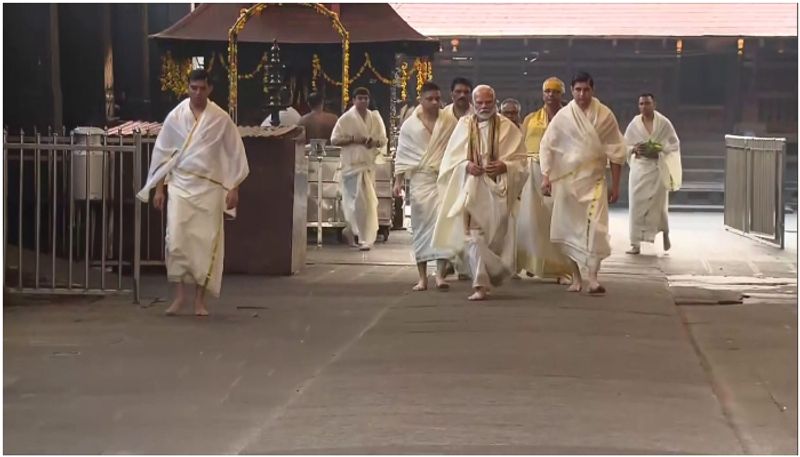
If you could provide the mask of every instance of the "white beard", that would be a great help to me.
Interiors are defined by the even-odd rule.
[[[479,121],[486,121],[496,114],[496,110],[493,111],[485,114],[478,112],[476,112],[476,117],[477,117]]]

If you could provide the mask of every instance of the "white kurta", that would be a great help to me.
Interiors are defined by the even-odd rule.
[[[352,137],[371,138],[379,143],[377,147],[369,148],[361,144],[350,144],[342,147],[340,162],[340,188],[344,218],[354,235],[358,236],[361,244],[369,246],[375,243],[378,229],[378,200],[375,188],[375,164],[382,160],[381,154],[385,149],[387,142],[385,127],[382,119],[377,111],[367,111],[366,118],[362,118],[354,106],[339,118],[333,130],[331,140],[333,144],[343,140],[348,140]]]
[[[456,119],[444,110],[440,111],[432,132],[427,129],[420,118],[422,114],[421,107],[417,107],[400,129],[395,165],[395,175],[403,174],[410,180],[411,219],[413,246],[416,262],[450,258],[452,254],[449,250],[435,249],[431,244],[440,201],[437,185],[438,171],[450,136],[456,124]]]
[[[658,232],[669,233],[668,216],[668,192],[678,190],[681,184],[682,174],[680,155],[680,142],[670,120],[656,111],[654,117],[652,134],[647,131],[641,115],[637,115],[631,122],[626,130],[625,138],[628,148],[628,162],[630,167],[629,184],[629,207],[630,241],[632,245],[638,245],[642,242],[653,242]],[[635,157],[632,152],[635,145],[652,140],[661,144],[663,148],[657,159]]]
[[[455,252],[466,250],[472,272],[473,286],[487,288],[499,285],[503,279],[512,274],[515,268],[515,214],[521,189],[527,177],[527,161],[521,133],[514,123],[502,116],[496,115],[497,128],[494,160],[502,160],[507,165],[507,172],[493,180],[485,174],[476,177],[467,173],[471,143],[475,144],[476,152],[483,166],[490,162],[491,140],[489,121],[478,123],[477,132],[470,136],[476,119],[473,114],[460,119],[450,139],[441,166],[439,180],[442,202],[434,232],[433,245],[438,248],[450,249]]]
[[[171,282],[192,282],[203,287],[215,297],[220,293],[223,267],[224,241],[223,216],[227,192],[241,184],[249,172],[244,146],[238,130],[226,112],[210,101],[200,118],[195,120],[187,98],[168,114],[154,146],[147,182],[136,197],[147,203],[150,191],[163,178],[168,186],[166,251],[167,276]]]
[[[582,268],[598,269],[601,261],[611,254],[608,221],[608,210],[607,187],[605,176],[606,167],[609,161],[616,164],[624,164],[626,149],[623,138],[612,111],[595,98],[585,113],[574,100],[555,115],[542,138],[540,153],[541,172],[549,177],[552,184],[553,208],[550,236],[552,242],[558,244],[562,251]]]

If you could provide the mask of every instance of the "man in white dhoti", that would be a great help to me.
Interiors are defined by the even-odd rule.
[[[625,138],[628,148],[628,161],[630,168],[629,182],[630,234],[631,249],[626,253],[639,255],[641,242],[653,243],[658,232],[663,232],[663,247],[665,252],[670,249],[668,217],[668,192],[678,190],[681,184],[682,174],[680,151],[680,143],[674,128],[669,119],[657,111],[654,94],[646,93],[639,97],[639,109],[641,114],[636,116],[627,127]]]
[[[472,104],[473,83],[468,79],[463,77],[456,77],[451,81],[450,90],[451,103],[444,108],[445,113],[452,116],[457,120],[466,115],[473,114],[474,110]],[[448,267],[448,274],[457,273],[458,280],[464,280],[469,279],[468,270],[469,270],[463,250],[454,254]],[[443,190],[444,189],[440,189],[440,197]]]
[[[472,92],[476,113],[460,119],[448,143],[441,166],[439,180],[442,201],[434,231],[433,246],[439,249],[449,249],[455,252],[465,250],[472,276],[474,292],[469,300],[485,300],[490,287],[498,285],[514,272],[516,222],[515,215],[519,195],[527,177],[527,160],[520,130],[511,121],[497,113],[495,92],[490,86],[480,85]]]
[[[196,284],[194,308],[196,316],[208,316],[205,300],[205,291],[219,297],[223,268],[224,245],[223,212],[229,212],[233,217],[238,201],[238,188],[249,172],[244,146],[236,126],[226,112],[207,98],[213,89],[206,70],[198,69],[191,72],[189,78],[189,97],[169,113],[156,140],[146,184],[136,196],[147,203],[151,189],[155,188],[154,205],[162,210],[167,199],[166,262],[168,281],[177,283],[175,300],[166,311],[166,315],[175,315],[185,300],[183,282]],[[168,200],[164,184],[168,186]]]
[[[343,214],[349,230],[353,235],[358,237],[359,249],[365,251],[369,250],[376,240],[378,229],[378,200],[375,188],[375,165],[383,160],[382,154],[388,142],[384,123],[378,111],[369,110],[370,94],[367,88],[359,87],[353,91],[353,106],[339,118],[333,130],[331,141],[333,145],[342,147],[340,160],[341,172],[340,188],[342,199]]]
[[[555,76],[544,81],[542,89],[543,107],[527,116],[523,122],[523,128],[525,132],[525,146],[529,160],[529,177],[522,191],[517,229],[517,271],[525,270],[528,274],[541,278],[555,279],[559,282],[568,279],[571,271],[569,260],[559,248],[551,242],[550,237],[553,202],[552,197],[543,195],[541,187],[543,177],[540,162],[540,143],[549,123],[562,107],[562,97],[565,91],[565,84]]]
[[[597,281],[601,261],[611,254],[608,224],[608,204],[616,202],[619,196],[619,184],[621,165],[625,161],[626,147],[616,119],[612,111],[593,96],[593,79],[588,73],[578,72],[571,84],[573,100],[553,117],[542,139],[540,147],[540,160],[542,175],[542,190],[544,195],[550,195],[552,190],[553,204],[550,238],[571,259],[572,281],[568,291],[579,292],[582,288],[581,269],[588,270],[589,294],[603,294],[606,289]],[[610,192],[607,187],[605,171],[610,160],[612,180]]]
[[[436,260],[437,265],[435,280],[437,289],[445,289],[449,287],[445,280],[447,261],[452,255],[452,251],[435,249],[432,245],[432,238],[440,202],[437,184],[438,173],[445,150],[457,121],[453,115],[441,109],[441,91],[435,83],[429,81],[423,84],[420,93],[419,104],[410,117],[403,124],[400,130],[396,155],[394,194],[399,197],[408,177],[410,181],[411,219],[414,252],[419,274],[419,281],[412,289],[416,291],[426,290],[428,285],[427,268],[428,261]]]

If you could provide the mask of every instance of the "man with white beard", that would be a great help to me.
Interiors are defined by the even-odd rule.
[[[593,96],[594,82],[589,73],[579,72],[573,79],[571,84],[573,100],[556,114],[548,126],[542,139],[540,149],[540,160],[542,175],[542,191],[544,195],[553,195],[553,205],[550,238],[571,260],[572,282],[567,291],[578,292],[582,290],[581,269],[588,270],[589,294],[603,294],[606,290],[599,282],[598,277],[601,261],[611,254],[608,220],[608,204],[618,201],[621,164],[625,161],[626,145],[613,112]],[[605,174],[609,160],[612,177],[611,190],[607,186]]]
[[[341,146],[341,176],[340,187],[342,198],[342,206],[344,218],[352,235],[357,236],[360,250],[368,251],[376,240],[378,228],[378,200],[375,188],[375,165],[381,160],[381,154],[388,142],[383,121],[378,112],[369,110],[370,94],[367,88],[359,87],[353,91],[353,106],[338,119],[332,133],[331,143],[336,146]]]
[[[495,91],[488,85],[478,85],[472,93],[476,113],[461,117],[448,143],[440,169],[439,180],[441,202],[433,237],[433,246],[438,249],[449,249],[455,252],[465,251],[472,277],[474,292],[468,300],[486,300],[490,287],[499,285],[503,279],[512,275],[515,267],[515,213],[518,203],[517,199],[527,178],[527,159],[520,129],[512,122],[497,112]]]
[[[630,236],[631,249],[625,253],[636,255],[640,253],[640,242],[653,243],[658,232],[663,232],[663,247],[665,252],[670,249],[668,217],[668,192],[678,190],[681,184],[682,174],[679,140],[671,121],[656,110],[655,97],[650,92],[640,95],[638,103],[640,112],[631,122],[627,128],[625,138],[628,148],[628,161],[630,168],[629,182]]]

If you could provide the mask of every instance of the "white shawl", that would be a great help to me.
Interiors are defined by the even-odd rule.
[[[379,143],[376,147],[368,148],[362,144],[349,144],[341,148],[341,163],[342,173],[346,175],[359,172],[372,167],[375,163],[382,163],[382,156],[385,152],[388,141],[384,124],[382,119],[377,111],[367,110],[367,115],[364,119],[353,106],[338,119],[332,132],[331,144],[354,137],[359,138],[371,138]]]
[[[136,196],[143,202],[149,202],[149,192],[161,180],[169,177],[172,171],[176,171],[196,177],[203,186],[212,183],[220,186],[227,191],[240,185],[250,172],[243,142],[236,126],[226,112],[213,102],[209,101],[199,120],[195,119],[190,107],[190,101],[188,97],[169,113],[156,140],[146,183]],[[183,189],[190,192],[193,189]]]
[[[395,162],[395,175],[412,173],[418,170],[429,170],[437,174],[446,148],[457,121],[450,111],[440,110],[433,131],[429,132],[419,116],[423,115],[419,105],[413,113],[402,125],[400,130]]]
[[[568,177],[571,181],[570,191],[580,201],[592,200],[597,177],[604,175],[607,163],[624,164],[626,155],[626,146],[614,114],[597,99],[593,98],[588,110],[584,112],[574,100],[556,114],[551,121],[542,139],[540,149],[540,160],[542,173],[550,178],[552,183]]]
[[[662,184],[671,192],[680,189],[682,182],[682,171],[680,151],[680,142],[670,120],[655,110],[652,135],[648,132],[643,122],[641,114],[636,116],[627,127],[625,135],[625,140],[628,147],[629,164],[633,149],[638,143],[643,143],[652,140],[661,144],[663,148],[658,160],[658,166]]]
[[[465,209],[483,230],[488,246],[494,251],[507,250],[503,240],[511,240],[512,250],[515,227],[515,223],[508,223],[527,178],[527,157],[521,131],[513,122],[502,116],[496,115],[499,126],[497,160],[503,161],[507,167],[507,172],[497,177],[496,181],[484,174],[477,177],[467,173],[466,168],[469,161],[468,155],[471,123],[475,121],[475,115],[467,115],[460,119],[450,139],[442,161],[438,182],[439,194],[442,201],[435,228],[433,242],[434,247],[459,252],[466,241],[463,213]],[[513,270],[513,263],[507,267]]]

